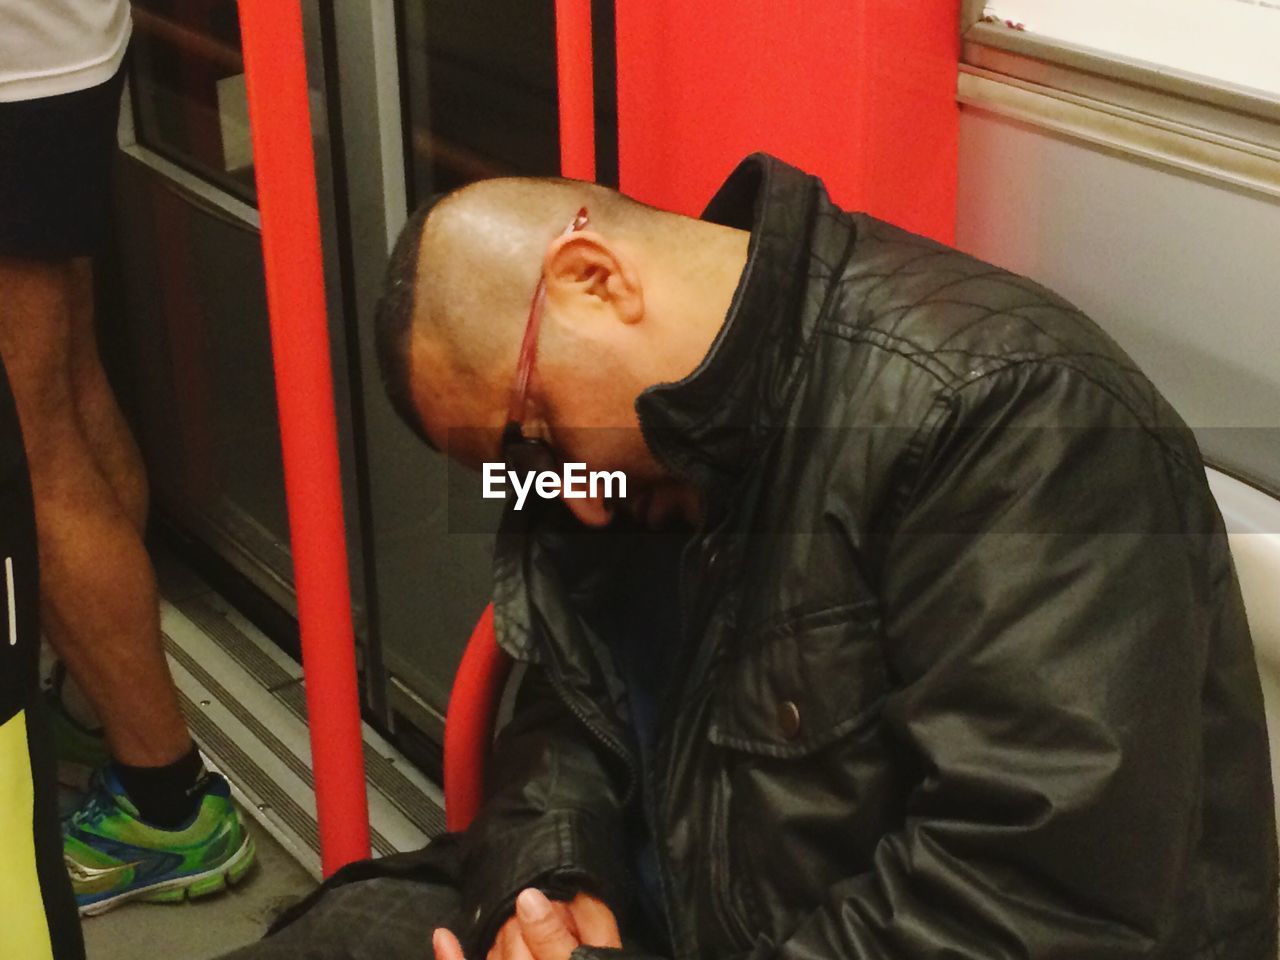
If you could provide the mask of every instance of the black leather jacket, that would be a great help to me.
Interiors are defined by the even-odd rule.
[[[1225,536],[1193,436],[1129,357],[1077,309],[1034,283],[830,202],[820,182],[768,156],[752,156],[728,179],[704,217],[752,231],[747,267],[723,330],[703,364],[686,381],[652,387],[637,402],[645,437],[658,458],[706,491],[708,519],[685,548],[680,568],[681,656],[651,763],[639,762],[609,642],[650,559],[644,536],[566,530],[550,516],[533,523],[511,514],[499,542],[495,595],[500,643],[529,667],[514,718],[496,743],[483,813],[461,841],[465,937],[478,957],[524,884],[596,891],[627,916],[638,824],[652,824],[659,851],[662,898],[671,928],[627,950],[681,958],[973,958],[1275,958],[1278,873],[1266,732],[1251,642]]]

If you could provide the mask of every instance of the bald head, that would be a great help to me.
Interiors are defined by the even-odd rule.
[[[657,244],[672,242],[695,229],[698,222],[641,204],[614,190],[585,182],[553,179],[503,178],[476,182],[445,197],[431,211],[424,224],[419,256],[415,321],[417,334],[439,344],[455,372],[476,383],[510,378],[534,289],[543,268],[548,242],[564,231],[580,207],[589,210],[590,228],[635,257]]]
[[[611,189],[580,181],[499,177],[456,190],[410,218],[393,251],[376,335],[386,388],[400,413],[419,434],[442,443],[446,432],[461,427],[500,428],[532,297],[540,276],[547,280],[547,300],[538,345],[537,375],[545,389],[533,391],[541,423],[549,433],[559,411],[562,427],[634,424],[633,399],[647,384],[686,375],[701,359],[720,326],[745,256],[746,234],[646,206]],[[563,232],[583,206],[588,210],[588,228],[565,237]]]

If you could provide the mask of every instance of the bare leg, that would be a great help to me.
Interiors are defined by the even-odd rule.
[[[76,270],[69,263],[0,258],[0,351],[9,374],[26,445],[35,500],[41,570],[42,618],[51,643],[100,715],[113,758],[132,766],[158,766],[174,762],[192,746],[160,642],[155,576],[138,530],[145,507],[145,487],[129,486],[129,456],[107,440],[109,425],[96,439],[104,453],[96,455],[81,418],[118,416],[91,399],[87,415],[79,410],[71,372]],[[107,474],[122,477],[118,495]]]
[[[147,478],[140,452],[111,388],[101,363],[94,320],[94,306],[92,262],[90,258],[78,258],[71,262],[70,371],[73,400],[83,433],[100,471],[110,486],[121,508],[140,534],[145,533],[149,493]]]

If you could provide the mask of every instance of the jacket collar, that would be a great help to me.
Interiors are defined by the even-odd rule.
[[[723,184],[702,215],[703,220],[751,231],[747,260],[724,323],[703,362],[684,380],[651,386],[637,398],[636,408],[644,437],[654,455],[672,471],[707,489],[735,476],[783,411],[787,389],[802,356],[809,331],[801,330],[800,315],[807,274],[807,259],[812,220],[824,188],[815,178],[771,156],[756,153],[743,161]]]

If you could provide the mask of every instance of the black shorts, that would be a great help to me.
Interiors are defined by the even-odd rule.
[[[116,148],[119,105],[124,78],[124,63],[114,76],[103,83],[80,91],[24,101],[0,102],[0,255],[36,258],[62,258],[95,254],[106,237],[110,202],[110,167]]]

